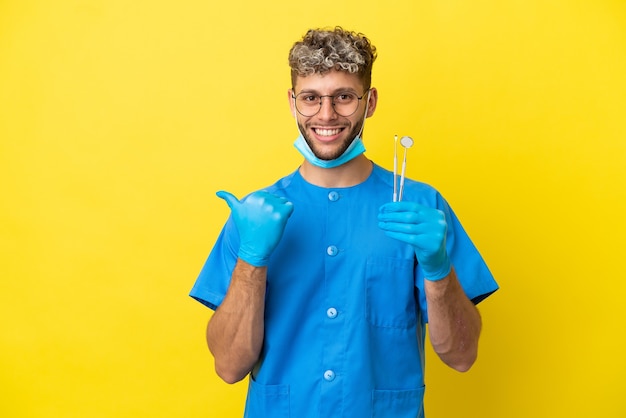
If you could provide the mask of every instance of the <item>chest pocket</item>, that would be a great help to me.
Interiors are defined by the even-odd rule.
[[[423,401],[425,388],[422,387],[415,390],[405,390],[383,391],[377,390],[373,391],[372,402],[372,418],[384,418],[388,417],[399,418],[424,418],[423,407]]]
[[[257,383],[251,376],[249,382],[247,400],[244,414],[244,418],[290,418],[289,404],[290,398],[289,386],[285,385],[264,385]]]
[[[369,323],[373,326],[391,328],[409,328],[417,323],[417,306],[414,285],[414,260],[387,258],[377,258],[368,260],[365,273],[366,289],[366,316]]]

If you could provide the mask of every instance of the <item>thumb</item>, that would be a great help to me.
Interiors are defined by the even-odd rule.
[[[235,205],[239,204],[239,200],[232,194],[228,192],[224,191],[219,191],[216,193],[217,197],[218,197],[226,201],[226,202],[231,209],[233,209]]]

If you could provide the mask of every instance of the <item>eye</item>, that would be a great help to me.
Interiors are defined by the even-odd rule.
[[[308,103],[315,103],[319,102],[319,96],[312,94],[300,94],[299,96],[298,94],[298,99],[303,102]]]
[[[356,99],[357,98],[355,94],[348,92],[342,92],[344,93],[340,93],[337,95],[335,97],[336,102],[341,103],[348,103]]]

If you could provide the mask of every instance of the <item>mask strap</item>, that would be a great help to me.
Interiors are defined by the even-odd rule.
[[[364,129],[365,120],[366,120],[369,107],[369,102],[371,91],[371,89],[368,90],[368,91],[366,103],[365,107],[365,111],[363,119],[361,128],[357,136],[358,137],[360,137],[361,136]]]

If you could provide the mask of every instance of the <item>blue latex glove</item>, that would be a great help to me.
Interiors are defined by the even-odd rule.
[[[229,192],[220,191],[215,194],[225,200],[231,209],[232,217],[240,235],[240,246],[238,252],[238,257],[250,264],[258,267],[267,265],[270,256],[278,244],[281,238],[288,219],[293,211],[293,204],[286,199],[264,191],[253,193],[241,201]]]
[[[446,239],[447,225],[444,212],[412,202],[398,202],[388,203],[380,207],[378,218],[380,228],[390,237],[410,244],[414,249],[419,263],[425,274],[425,278],[432,281],[442,280],[451,272],[451,263],[446,248]]]

